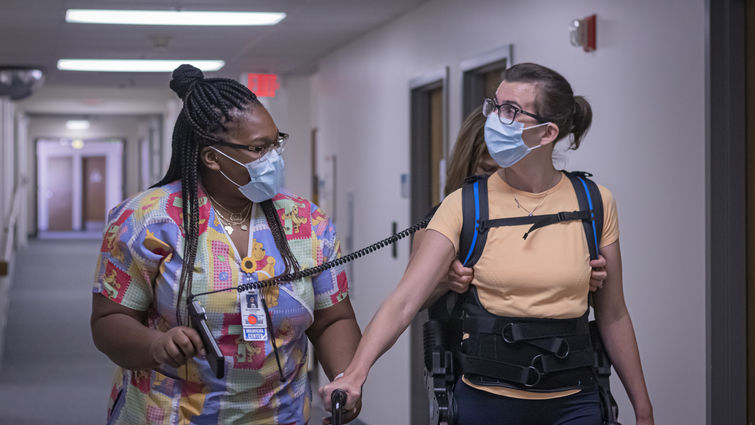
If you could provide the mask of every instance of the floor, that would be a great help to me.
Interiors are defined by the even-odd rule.
[[[91,286],[99,243],[95,241],[34,241],[17,255],[14,282],[10,292],[10,308],[5,334],[5,350],[0,376],[0,424],[31,425],[75,425],[104,423],[106,405],[113,367],[109,360],[94,347],[89,332],[89,319],[91,300]]]
[[[106,406],[113,370],[113,364],[94,347],[90,336],[89,321],[91,298],[91,288],[99,242],[90,240],[35,240],[17,254],[14,283],[10,291],[10,305],[5,337],[5,350],[0,369],[0,425],[84,425],[104,423]],[[325,413],[315,403],[310,424],[320,424]]]

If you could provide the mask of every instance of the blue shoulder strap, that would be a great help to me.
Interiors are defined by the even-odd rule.
[[[487,221],[489,213],[488,204],[487,176],[473,176],[467,178],[462,188],[462,203],[463,221],[458,253],[458,258],[465,267],[471,267],[479,260],[485,245],[487,237],[487,232],[480,229],[480,221]]]
[[[579,205],[581,211],[590,211],[592,217],[588,220],[583,220],[583,223],[591,260],[597,259],[600,251],[600,242],[602,237],[604,216],[602,197],[596,183],[589,179],[593,175],[586,172],[566,172],[575,190]]]

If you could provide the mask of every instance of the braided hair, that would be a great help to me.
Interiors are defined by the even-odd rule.
[[[182,297],[185,291],[191,296],[194,265],[197,253],[199,233],[199,208],[198,191],[200,159],[201,148],[215,144],[220,140],[217,135],[227,131],[226,124],[232,120],[232,112],[243,110],[250,105],[254,107],[263,107],[254,93],[241,84],[233,80],[224,78],[205,78],[200,70],[188,64],[183,64],[173,71],[170,87],[183,101],[183,107],[176,121],[172,137],[172,153],[169,167],[164,177],[152,187],[162,186],[177,180],[181,181],[184,242],[182,267],[176,305],[176,318],[179,326],[182,322]],[[276,245],[283,258],[285,267],[284,274],[300,271],[298,262],[291,251],[286,238],[284,229],[272,201],[268,200],[260,203]]]

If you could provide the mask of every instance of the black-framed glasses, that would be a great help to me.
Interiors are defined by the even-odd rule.
[[[482,113],[486,117],[497,111],[497,114],[501,123],[507,125],[512,124],[519,113],[529,116],[536,119],[540,123],[549,121],[536,114],[525,111],[514,105],[506,103],[499,105],[493,98],[485,98],[483,102]]]
[[[216,140],[216,144],[227,146],[231,148],[243,150],[247,150],[257,155],[261,156],[275,149],[279,155],[283,153],[288,140],[290,136],[288,133],[279,132],[276,141],[260,146],[254,146],[232,143],[227,142],[220,140]]]

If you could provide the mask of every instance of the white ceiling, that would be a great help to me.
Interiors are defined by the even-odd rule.
[[[390,21],[416,7],[425,0],[178,0],[100,0],[96,1],[38,0],[0,0],[0,65],[27,65],[42,66],[46,71],[46,85],[68,85],[116,87],[146,87],[165,86],[169,78],[168,74],[57,71],[56,60],[63,58],[90,59],[223,59],[227,64],[221,71],[207,75],[237,78],[244,72],[267,72],[281,74],[309,73],[315,69],[317,59],[372,29]],[[65,23],[64,16],[67,8],[138,9],[161,9],[263,11],[286,12],[287,16],[280,24],[270,27],[164,27],[82,24]],[[167,48],[155,48],[153,38],[169,38]]]

